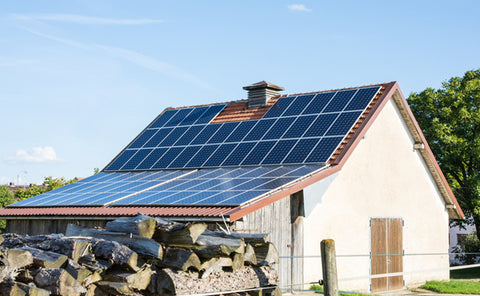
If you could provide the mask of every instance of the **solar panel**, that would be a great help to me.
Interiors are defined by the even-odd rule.
[[[320,163],[326,162],[360,117],[379,90],[380,86],[360,88],[279,98],[260,119],[234,122],[210,123],[223,109],[226,104],[166,110],[103,170],[107,172],[116,171],[149,170],[191,168],[295,164]]]
[[[240,205],[287,184],[324,167],[319,165],[311,165],[295,166],[290,166],[251,167],[239,168],[223,168],[199,170],[182,176],[176,180],[165,183],[140,194],[133,195],[115,202],[112,206],[133,205]]]
[[[129,195],[134,194],[182,176],[194,171],[178,170],[168,170],[156,172],[124,172],[100,173],[52,191],[15,203],[13,206],[49,206],[72,205],[104,205]]]

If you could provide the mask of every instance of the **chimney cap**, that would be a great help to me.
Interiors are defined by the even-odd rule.
[[[266,88],[278,91],[283,91],[284,89],[284,88],[269,82],[263,81],[262,81],[246,86],[243,87],[244,90],[250,90]]]

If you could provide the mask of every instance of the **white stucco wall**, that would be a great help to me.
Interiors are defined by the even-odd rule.
[[[320,240],[330,238],[335,239],[337,255],[368,255],[370,251],[370,229],[369,222],[371,217],[386,217],[403,218],[405,225],[403,231],[404,264],[404,278],[407,287],[416,285],[428,279],[446,280],[449,276],[449,255],[422,255],[408,256],[408,254],[417,254],[448,253],[448,215],[441,197],[419,153],[412,148],[414,143],[394,103],[391,99],[384,108],[354,151],[340,172],[304,189],[306,215],[305,222],[305,255],[320,255]],[[337,257],[339,285],[340,290],[369,291],[370,258],[366,257]],[[305,282],[315,281],[321,278],[321,261],[317,258],[305,258]]]

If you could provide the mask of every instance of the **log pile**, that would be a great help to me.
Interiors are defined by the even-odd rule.
[[[190,223],[184,224],[138,214],[135,218],[120,218],[107,224],[105,230],[83,228],[72,224],[68,225],[66,235],[58,234],[31,236],[12,234],[3,234],[0,238],[0,295],[67,295],[84,296],[133,295],[167,295],[224,294],[231,291],[242,291],[246,295],[277,293],[278,276],[272,265],[278,262],[278,253],[273,245],[267,242],[264,234],[227,233],[207,230],[207,225],[203,223]]]

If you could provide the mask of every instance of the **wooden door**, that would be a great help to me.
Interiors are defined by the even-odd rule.
[[[403,275],[399,274],[403,272],[403,220],[400,218],[371,218],[371,264],[371,289],[372,293],[395,290],[403,289]],[[381,275],[377,277],[374,275]]]

